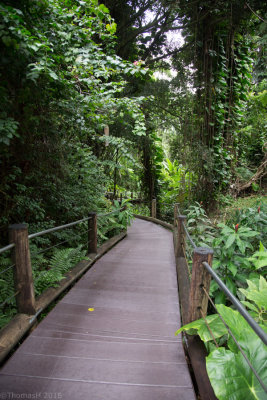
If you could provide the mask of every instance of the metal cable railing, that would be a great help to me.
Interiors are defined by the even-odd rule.
[[[261,339],[264,343],[266,346],[267,344],[267,335],[262,329],[250,315],[244,307],[239,301],[232,293],[223,282],[216,273],[210,266],[207,262],[203,262],[203,264],[206,269],[214,279],[221,289],[226,295],[235,307],[248,323],[254,331]]]
[[[86,221],[90,220],[92,217],[90,216],[85,218],[75,221],[71,223],[47,229],[46,230],[35,233],[28,235],[29,240],[38,237],[42,236],[49,233],[53,233],[53,232],[71,227]],[[120,210],[116,210],[106,213],[101,213],[96,216],[100,217],[103,217],[118,213],[123,209],[118,209]],[[10,244],[0,249],[0,254],[12,249],[16,245],[13,243]]]
[[[84,218],[80,220],[72,222],[72,223],[67,224],[59,226],[42,231],[37,233],[31,234],[27,237],[30,239],[32,239],[41,236],[45,234],[51,233],[56,231],[68,228],[76,225],[89,220],[93,217],[89,216],[91,217]]]
[[[91,217],[84,218],[80,220],[67,224],[59,226],[35,233],[28,235],[28,239],[32,239],[50,233],[67,228],[71,227],[86,221],[90,220],[93,217],[89,216]],[[13,243],[10,244],[0,249],[0,254],[4,253],[6,251],[10,250],[15,247],[15,244]]]
[[[17,291],[17,292],[4,300],[5,301],[0,304],[0,308],[2,308],[11,300],[17,296],[20,292],[21,291]]]
[[[88,229],[84,230],[79,228],[74,234],[59,235],[64,239],[64,235],[67,240],[62,240],[57,243],[53,243],[54,239],[49,240],[50,245],[48,247],[39,249],[35,246],[29,253],[29,257],[27,267],[32,270],[31,260],[35,260],[38,256],[58,247],[70,242],[79,240],[79,238],[86,238],[84,246],[88,245],[88,248],[96,248],[96,237],[97,233],[96,222],[97,213],[92,213],[88,217],[66,224],[58,226],[24,236],[23,240],[28,241],[48,234],[52,234],[61,230],[75,227],[77,225],[88,221]],[[0,272],[1,279],[5,280],[7,287],[11,275],[9,274],[16,265],[12,264],[7,266],[2,266],[3,269]],[[18,290],[19,284],[15,285],[15,293],[5,299],[1,298],[2,303],[0,305],[1,310],[7,305],[11,305],[11,301],[22,291]],[[124,207],[120,208],[120,209],[105,213],[100,213],[98,216],[101,220],[105,221],[105,217],[117,214],[122,211]],[[15,249],[17,252],[15,243],[10,243],[10,244],[0,249],[0,253],[1,255],[6,252]],[[41,278],[41,276],[51,270],[51,268],[43,270],[43,272],[39,265],[40,270],[34,280],[35,285]],[[16,274],[20,274],[20,268],[17,267],[14,271],[17,277],[24,278]],[[15,230],[21,227],[14,225],[11,227]],[[27,281],[27,285],[32,285],[33,284]],[[95,224],[90,221],[95,219]],[[24,288],[26,282],[22,282]],[[24,301],[22,295],[20,301]],[[25,246],[29,248],[29,243]],[[91,252],[96,252],[96,250],[91,250]],[[92,230],[92,238],[90,233]],[[33,274],[36,275],[36,270]],[[6,260],[4,264],[7,264]]]
[[[232,293],[227,287],[217,274],[205,260],[202,264],[231,302],[234,306],[265,345],[267,345],[267,335],[261,327],[251,316],[245,308],[240,302]],[[227,330],[230,336],[231,336],[240,352],[246,361],[249,367],[266,393],[267,393],[267,388],[263,381],[255,369],[242,348],[231,330],[224,319],[220,314],[217,309],[207,290],[206,290],[204,286],[202,288],[205,294],[220,318]],[[189,232],[184,222],[181,221],[184,233],[194,250],[198,249]],[[213,341],[216,347],[218,347],[218,344],[213,333],[211,328],[201,308],[200,313],[205,323]],[[186,260],[186,250],[182,244],[184,254]],[[179,214],[179,209],[177,206],[177,211]],[[190,271],[189,274],[190,277]]]
[[[244,317],[251,327],[264,343],[266,346],[267,344],[267,335],[262,329],[250,315],[244,307],[239,301],[232,293],[227,287],[217,274],[211,267],[207,262],[203,262],[203,265],[216,282],[220,288],[226,295],[239,312]],[[184,231],[188,239],[194,248],[195,249],[197,249],[197,247],[190,235],[186,227],[184,222],[182,222],[182,225],[184,229]]]
[[[69,238],[54,245],[47,248],[41,250],[35,253],[32,253],[32,258],[35,258],[37,255],[45,253],[45,252],[71,241],[76,239],[74,238],[78,238],[80,237],[86,233],[88,233],[92,230],[90,229],[88,229],[73,236]]]
[[[0,254],[4,253],[4,252],[9,250],[13,248],[14,248],[15,244],[13,243],[10,244],[0,249]]]
[[[184,229],[184,231],[189,241],[194,249],[198,248],[197,247],[190,235],[186,226],[184,222],[182,222],[182,225]]]
[[[8,271],[9,270],[14,268],[15,264],[13,264],[11,265],[5,269],[0,271],[0,275]]]
[[[249,367],[266,393],[267,393],[267,388],[266,386],[255,369],[245,353],[242,348],[238,342],[238,341],[226,322],[218,310],[205,288],[203,286],[203,289],[208,298],[219,317],[222,322],[238,348]],[[267,336],[264,331],[260,332],[261,328],[256,324],[255,328],[257,328],[256,331],[253,327],[253,329],[255,332],[266,345],[267,342]],[[240,305],[242,308],[242,306],[239,302],[238,309],[238,310],[247,321],[249,324],[251,326],[246,317],[240,310],[241,310]],[[216,341],[210,327],[209,330],[210,331],[215,342],[216,344]],[[246,311],[244,308],[243,312]],[[234,305],[237,307],[237,304]],[[262,335],[262,334],[262,333],[266,335]],[[255,322],[253,319],[252,320]]]

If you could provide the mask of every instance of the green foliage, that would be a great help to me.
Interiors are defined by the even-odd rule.
[[[132,205],[129,199],[124,199],[120,204],[118,201],[114,201],[114,205],[113,207],[114,209],[119,211],[118,216],[118,220],[121,225],[125,228],[123,229],[127,229],[127,226],[130,225],[134,217],[133,214],[133,210]]]
[[[140,203],[142,204],[133,204],[133,209],[132,207],[133,213],[134,214],[145,216],[150,216],[150,209],[147,205]]]
[[[210,354],[207,360],[207,371],[215,393],[217,398],[220,400],[241,400],[245,398],[251,400],[264,400],[266,397],[265,391],[260,385],[257,379],[242,356],[240,352],[236,354],[224,348],[219,348]],[[263,364],[266,368],[264,356],[266,357],[266,353],[262,353],[263,348],[259,343],[254,354],[256,361],[257,370],[260,371],[260,375],[263,379],[267,379],[262,366]],[[256,344],[254,340],[253,344]]]
[[[162,165],[162,171],[161,171],[164,189],[162,197],[162,202],[165,202],[173,204],[176,202],[185,202],[188,197],[190,196],[190,192],[195,182],[194,174],[186,170],[186,168],[181,165],[179,165],[175,159],[173,163],[167,158]]]
[[[255,237],[259,238],[259,233],[248,227],[242,227],[237,224],[235,227],[231,228],[223,224],[217,224],[220,229],[214,240],[213,245],[215,252],[213,266],[213,268],[217,270],[221,278],[226,284],[229,289],[236,295],[237,285],[240,286],[240,284],[245,282],[246,274],[252,272],[253,268],[247,258],[253,251],[253,247],[252,243]],[[215,298],[215,303],[224,303],[226,300],[224,295],[220,291],[216,283],[211,284],[211,293]]]
[[[262,275],[258,278],[260,279],[248,280],[246,282],[248,286],[247,289],[239,289],[243,296],[245,296],[246,300],[242,300],[242,302],[250,312],[253,318],[259,323],[267,325],[267,284],[266,280]],[[266,262],[265,266],[267,265]]]
[[[180,74],[182,65],[194,67],[191,73],[191,84],[195,89],[190,116],[186,114],[187,127],[183,136],[183,140],[176,141],[176,154],[181,150],[180,141],[186,141],[190,137],[190,145],[189,156],[197,160],[198,190],[198,198],[210,205],[217,194],[228,189],[236,178],[236,167],[248,167],[252,170],[259,165],[263,158],[266,138],[266,114],[261,107],[264,103],[264,93],[257,117],[256,98],[253,107],[250,96],[251,90],[262,93],[267,87],[257,88],[258,83],[253,70],[260,59],[261,63],[261,77],[264,73],[264,65],[266,49],[266,24],[260,22],[252,13],[253,8],[264,15],[265,10],[259,2],[253,3],[249,8],[243,7],[240,1],[224,2],[203,2],[199,0],[194,3],[194,7],[189,3],[185,1],[179,3],[179,15],[186,22],[183,34],[185,45],[181,52],[173,58],[173,66]],[[254,190],[260,189],[254,185]]]
[[[171,222],[173,218],[173,204],[177,203],[187,204],[191,198],[193,189],[195,188],[196,179],[194,173],[191,172],[185,167],[176,160],[172,162],[167,158],[161,165],[160,174],[159,176],[160,194],[159,198],[160,214],[163,219]]]
[[[267,205],[264,203],[259,203],[260,205],[252,207],[248,207],[244,209],[239,209],[235,210],[233,214],[231,214],[228,218],[226,222],[229,226],[232,220],[235,224],[237,223],[241,226],[249,227],[250,228],[259,231],[259,237],[261,241],[265,244],[266,240],[267,228]],[[258,246],[258,241],[253,243]]]
[[[261,268],[267,267],[267,252],[262,243],[260,241],[260,244],[259,251],[255,252],[248,260],[253,264],[255,269],[257,270]]]
[[[32,266],[33,270],[33,274],[35,290],[35,294],[39,295],[46,289],[50,287],[57,287],[59,282],[64,278],[64,274],[74,267],[77,263],[85,258],[86,251],[82,249],[82,245],[75,248],[56,249],[50,257],[40,264],[40,258],[35,259]]]
[[[211,351],[206,359],[207,371],[216,396],[221,400],[242,400],[245,398],[263,400],[265,397],[265,392],[254,375],[226,328],[217,314],[206,317],[206,320],[220,346],[227,341],[224,347],[207,346]],[[224,320],[237,340],[242,349],[256,370],[263,382],[267,379],[266,365],[267,355],[266,347],[261,340],[238,312],[229,307],[222,305],[217,305],[217,310]],[[186,330],[188,334],[194,334],[198,333],[205,344],[213,340],[205,321],[203,319],[193,322],[179,329],[176,334]],[[261,325],[267,333],[266,326]],[[266,287],[266,280],[264,284]]]
[[[213,269],[216,269],[220,277],[232,292],[236,295],[238,287],[245,287],[248,276],[252,278],[258,278],[260,274],[264,274],[267,266],[266,257],[266,252],[264,246],[259,240],[266,238],[266,227],[265,204],[259,207],[237,210],[230,214],[227,220],[228,225],[220,223],[216,226],[212,224],[201,204],[197,203],[191,205],[188,209],[183,212],[187,215],[187,228],[195,244],[200,247],[212,247],[214,251]],[[211,281],[210,293],[217,304],[226,303],[225,295],[221,292],[216,282]],[[192,264],[192,245],[187,241],[187,254],[188,264]],[[252,227],[257,228],[256,232]],[[260,242],[260,247],[258,251],[257,250]],[[233,225],[233,221],[238,223]]]
[[[82,245],[77,246],[76,248],[69,248],[53,249],[45,253],[38,253],[38,248],[34,243],[31,248],[32,269],[33,273],[35,292],[36,295],[40,295],[42,292],[50,287],[57,287],[59,282],[64,278],[64,274],[74,267],[77,263],[85,258],[86,250],[82,250]],[[13,268],[7,269],[12,263],[10,258],[1,255],[0,262],[0,302],[1,306],[0,311],[0,328],[4,327],[17,313],[13,275]],[[48,241],[39,239],[39,244],[46,245]]]
[[[129,199],[124,199],[121,204],[116,200],[113,203],[110,213],[105,214],[98,217],[98,245],[102,244],[106,240],[115,235],[120,233],[123,230],[127,229],[127,227],[131,222],[133,218],[132,206]]]
[[[7,324],[10,320],[17,312],[16,303],[14,295],[14,286],[13,273],[13,269],[8,269],[12,264],[11,260],[8,256],[1,255],[0,262],[0,321],[0,329]]]
[[[221,245],[227,251],[230,257],[235,251],[240,251],[241,254],[245,254],[247,248],[254,250],[251,244],[251,239],[260,234],[248,227],[241,227],[237,224],[234,228],[230,228],[222,223],[217,226],[221,228],[220,233],[220,237],[215,240],[215,246]]]
[[[19,222],[38,223],[44,220],[51,220],[61,223],[87,215],[88,211],[103,206],[105,188],[109,179],[107,168],[102,159],[105,147],[99,140],[102,136],[103,128],[107,123],[111,125],[118,119],[118,113],[122,112],[130,116],[127,127],[129,136],[138,137],[144,135],[146,129],[141,104],[145,102],[145,97],[128,97],[122,92],[126,86],[127,77],[149,80],[150,72],[139,64],[134,64],[121,59],[114,52],[116,23],[111,18],[106,7],[91,0],[85,2],[73,0],[66,2],[56,0],[38,3],[31,0],[13,7],[7,2],[2,2],[0,8],[0,49],[3,56],[0,67],[1,81],[0,128],[1,132],[0,147],[0,180],[1,228],[5,229],[9,221]],[[125,142],[125,154],[130,153],[129,148],[130,142]]]
[[[194,335],[198,334],[200,336],[201,340],[205,342],[205,343],[214,340],[210,332],[207,328],[207,326],[204,319],[200,319],[185,325],[178,330],[177,329],[176,335],[184,331],[190,335]],[[220,338],[225,336],[228,332],[225,326],[217,314],[213,314],[206,317],[206,321],[210,328],[215,339]]]
[[[265,109],[266,111],[267,85],[267,81],[265,79],[260,83],[254,85],[251,92],[248,93],[248,100],[246,110],[246,118],[243,118],[239,133],[241,142],[240,151],[241,161],[240,159],[241,168],[247,168],[247,165],[255,171],[256,168],[263,159],[266,151],[265,145],[266,141],[266,135],[267,119]]]
[[[240,352],[237,348],[234,342],[229,339],[228,343],[229,351],[224,348],[220,348],[212,352],[207,358],[207,371],[216,395],[220,400],[225,399],[241,400],[245,398],[258,399],[264,399],[266,394]],[[266,371],[266,358],[267,354],[266,347],[261,340],[250,327],[240,314],[236,311],[222,305],[218,305],[218,310],[236,338],[242,349],[256,370],[264,383],[267,378]],[[216,362],[216,370],[213,369]],[[227,385],[224,384],[227,380]]]
[[[212,247],[212,246],[216,232],[215,229],[207,215],[206,212],[201,204],[196,202],[189,206],[184,212],[187,218],[186,223],[187,228],[190,235],[195,243],[199,247]],[[190,254],[193,249],[190,243],[187,244],[188,252],[189,263],[191,263]]]

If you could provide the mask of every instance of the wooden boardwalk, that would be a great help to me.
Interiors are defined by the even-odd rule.
[[[16,399],[111,400],[195,400],[195,395],[185,359],[180,336],[175,338],[175,332],[180,325],[176,273],[172,239],[172,233],[161,227],[150,222],[135,220],[129,229],[127,237],[99,260],[92,267],[56,306],[23,343],[1,370],[0,383],[0,399]]]

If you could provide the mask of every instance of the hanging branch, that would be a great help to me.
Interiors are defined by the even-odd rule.
[[[245,3],[246,5],[249,9],[257,18],[261,20],[261,21],[266,23],[267,21],[265,20],[260,16],[252,9],[248,3]]]
[[[240,185],[236,185],[238,186],[236,188],[238,193],[247,189],[254,183],[258,180],[263,177],[267,174],[267,153],[266,153],[263,161],[259,167],[258,168],[256,172],[249,181],[244,184]]]

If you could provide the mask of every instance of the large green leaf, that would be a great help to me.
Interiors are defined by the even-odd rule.
[[[219,400],[245,400],[255,399],[262,400],[267,398],[266,394],[248,365],[235,343],[231,340],[228,344],[232,351],[221,348],[214,350],[207,358],[207,369],[210,380],[216,395]],[[261,378],[263,382],[267,382],[267,348],[262,341],[238,312],[230,308],[223,305],[217,305],[217,309],[227,324],[237,340],[242,349]]]
[[[248,288],[246,289],[239,289],[246,297],[249,300],[254,302],[258,307],[260,309],[267,311],[267,282],[264,278],[264,277],[260,276],[259,280],[255,281],[247,280]]]
[[[243,350],[251,360],[254,359],[255,354],[257,350],[257,347],[261,345],[264,346],[261,340],[252,329],[239,312],[234,310],[231,308],[221,304],[219,304],[216,306],[219,313],[223,318],[234,335],[238,341],[238,342]],[[265,350],[263,349],[265,352],[266,362],[267,364],[267,349],[265,345]]]
[[[267,252],[264,247],[261,241],[259,251],[253,254],[253,256],[249,258],[249,261],[252,261],[254,264],[256,269],[262,268],[267,266]]]
[[[221,320],[217,314],[213,314],[206,317],[206,321],[204,319],[200,319],[192,322],[180,328],[176,333],[176,335],[177,335],[183,331],[185,331],[189,334],[191,335],[198,334],[203,341],[205,342],[213,340],[213,338],[206,324],[206,323],[207,322],[211,331],[212,331],[213,335],[215,338],[219,338],[227,334],[227,330]]]
[[[214,390],[215,394],[219,400],[266,400],[267,396],[260,384],[240,352],[236,354],[224,348],[218,348],[211,353],[206,359],[207,371]],[[262,353],[262,347],[257,347],[257,363],[254,363],[257,370],[263,381],[267,382],[267,363],[266,354]]]
[[[230,234],[228,238],[225,245],[225,248],[229,248],[234,242],[236,239],[236,234]]]

